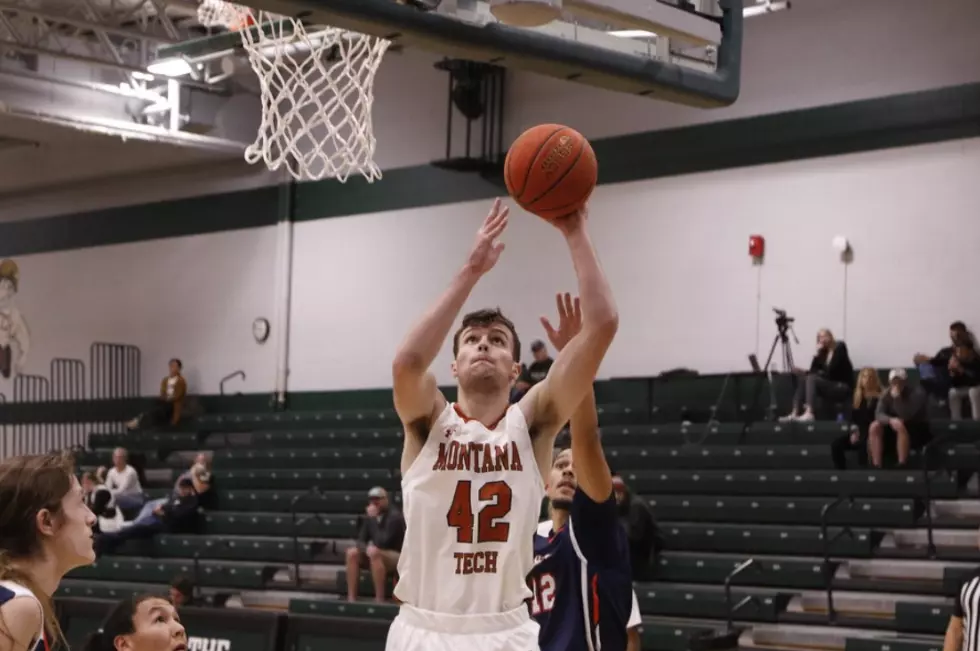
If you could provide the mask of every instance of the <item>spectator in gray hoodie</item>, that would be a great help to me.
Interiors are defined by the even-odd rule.
[[[905,369],[892,369],[889,374],[889,387],[883,394],[878,403],[875,420],[869,428],[869,449],[872,465],[877,468],[882,467],[885,436],[894,437],[899,468],[905,466],[911,449],[919,449],[927,443],[931,435],[927,415],[927,395],[921,387],[908,385]]]

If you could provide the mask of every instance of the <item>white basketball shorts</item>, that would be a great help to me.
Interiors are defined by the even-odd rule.
[[[422,610],[402,604],[388,632],[385,651],[539,651],[538,641],[539,625],[530,618],[527,607],[523,606],[505,613],[476,615],[451,615]]]

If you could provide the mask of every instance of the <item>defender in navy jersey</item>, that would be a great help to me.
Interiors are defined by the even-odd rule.
[[[618,521],[614,497],[600,503],[593,500],[580,488],[574,488],[573,451],[566,449],[557,455],[553,475],[559,478],[553,491],[549,484],[549,497],[554,493],[561,495],[557,500],[552,496],[552,530],[549,536],[535,535],[535,565],[529,576],[532,592],[531,613],[540,626],[539,644],[542,651],[622,651],[627,648],[627,629],[632,609],[632,585],[626,532]],[[562,493],[571,493],[570,500]]]
[[[547,485],[552,525],[546,535],[534,535],[534,567],[527,578],[533,594],[530,606],[532,616],[540,625],[539,643],[541,651],[626,651],[633,597],[628,543],[625,530],[619,522],[610,471],[599,440],[598,421],[594,395],[591,391],[574,413],[570,422],[571,448],[560,451],[554,458]],[[576,333],[581,320],[577,301],[570,309],[560,310],[560,326],[557,331],[546,326],[551,342],[559,351]]]

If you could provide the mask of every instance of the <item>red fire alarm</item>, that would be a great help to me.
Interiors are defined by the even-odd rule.
[[[759,235],[751,235],[749,238],[749,252],[750,256],[757,260],[761,260],[764,256],[765,250],[765,240],[763,236]]]

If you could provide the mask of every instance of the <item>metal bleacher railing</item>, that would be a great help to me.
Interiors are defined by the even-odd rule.
[[[26,411],[22,407],[44,403],[79,404],[90,401],[140,397],[141,352],[139,348],[131,345],[96,342],[91,345],[88,366],[83,359],[57,358],[51,360],[48,376],[33,374],[19,374],[14,377],[12,397],[9,403],[4,396],[0,405],[19,406],[15,416],[5,418],[0,429],[0,459],[23,454],[38,454],[60,449],[69,449],[84,446],[91,431],[98,429],[105,431],[124,431],[123,420],[92,422],[79,414],[84,412],[71,407],[67,408]]]
[[[247,378],[244,370],[239,369],[225,376],[220,380],[219,387],[220,395],[225,395],[225,384],[229,381],[237,377],[241,377],[244,382]]]
[[[846,505],[849,510],[854,506],[854,499],[849,495],[842,495],[821,507],[820,519],[821,537],[823,545],[823,559],[822,568],[827,598],[827,608],[828,624],[835,624],[837,617],[833,596],[833,583],[835,572],[835,567],[831,562],[831,550],[834,543],[843,536],[854,537],[853,531],[849,525],[845,524],[832,538],[829,534],[829,516],[842,505]]]
[[[724,583],[724,591],[727,614],[727,631],[730,632],[734,631],[734,617],[736,613],[750,603],[759,604],[758,596],[750,594],[745,596],[738,603],[732,604],[732,590],[731,585],[733,580],[739,575],[748,570],[761,571],[765,569],[757,562],[755,558],[750,558],[737,565],[726,577]]]

